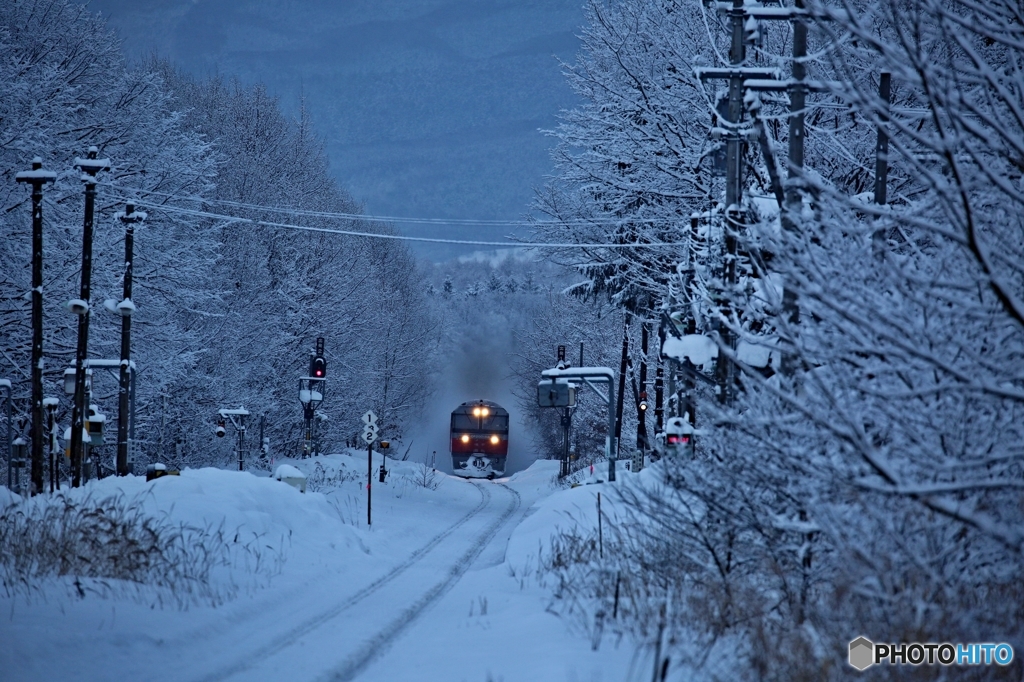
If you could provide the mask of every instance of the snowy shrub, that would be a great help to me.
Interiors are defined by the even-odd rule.
[[[17,501],[0,510],[0,583],[7,595],[33,595],[47,579],[67,579],[82,599],[90,592],[106,596],[125,594],[143,601],[167,602],[183,608],[193,603],[218,604],[234,596],[240,586],[229,577],[234,567],[249,578],[266,578],[278,571],[284,557],[256,539],[233,537],[222,528],[197,528],[150,516],[142,511],[141,500],[118,494],[100,498],[76,498],[66,494]]]
[[[343,464],[336,469],[326,468],[321,462],[317,461],[314,466],[313,472],[308,475],[307,480],[307,489],[312,492],[323,492],[332,489],[341,487],[346,481],[354,481],[362,479],[362,474],[356,471],[349,471]]]
[[[438,474],[436,470],[424,464],[422,465],[417,465],[414,476],[412,477],[415,484],[429,490],[436,490],[441,485],[443,478]]]

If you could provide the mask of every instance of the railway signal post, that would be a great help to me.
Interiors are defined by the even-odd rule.
[[[317,337],[314,354],[310,357],[309,376],[299,378],[299,400],[303,407],[303,449],[301,454],[302,458],[320,454],[320,444],[316,426],[316,410],[323,403],[326,381],[326,362],[324,348],[325,342],[324,337]]]
[[[538,404],[542,407],[567,407],[575,403],[575,389],[569,380],[579,380],[591,387],[608,405],[609,411],[608,436],[606,440],[606,454],[608,461],[608,480],[613,483],[616,479],[615,469],[617,454],[617,443],[614,435],[616,422],[615,403],[615,374],[612,369],[605,367],[557,367],[542,371],[542,379],[538,386]],[[600,390],[594,383],[608,383],[608,394]]]
[[[377,439],[378,435],[379,429],[376,423],[378,418],[372,410],[368,410],[362,417],[362,421],[365,427],[362,437],[368,446],[368,467],[367,490],[367,520],[368,526],[372,525],[372,506],[371,502],[372,498],[372,477],[373,471],[372,462],[373,442]]]

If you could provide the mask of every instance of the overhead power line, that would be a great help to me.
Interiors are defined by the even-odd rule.
[[[390,240],[458,245],[510,248],[536,248],[559,249],[571,248],[616,249],[658,248],[675,248],[680,245],[669,242],[617,243],[563,243],[465,240],[419,237],[396,234],[388,234],[307,226],[259,219],[187,208],[157,202],[119,197],[111,197],[116,201],[134,204],[158,212],[222,220],[231,223],[243,223],[268,227],[301,231]],[[355,219],[363,219],[360,215]],[[253,207],[261,209],[266,207]]]
[[[562,221],[547,220],[543,221],[492,219],[437,218],[370,215],[356,213],[321,211],[291,207],[269,206],[229,200],[215,199],[192,195],[183,195],[159,191],[125,187],[111,183],[97,183],[103,186],[113,189],[169,199],[257,211],[261,211],[305,217],[317,217],[379,223],[414,224],[421,225],[493,227],[583,226],[614,226],[632,223],[650,224],[670,223],[672,219],[663,217],[597,218]],[[683,195],[678,198],[706,199],[706,195]],[[163,206],[163,204],[146,203],[147,206]],[[142,201],[136,200],[136,203],[142,205]]]

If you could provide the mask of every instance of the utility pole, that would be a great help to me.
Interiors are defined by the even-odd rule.
[[[782,211],[782,226],[788,230],[795,230],[795,218],[803,208],[800,184],[804,161],[806,92],[822,88],[820,84],[811,84],[806,81],[807,31],[808,14],[804,0],[794,0],[793,8],[765,7],[753,4],[744,4],[744,0],[733,0],[732,7],[725,6],[731,21],[730,69],[699,69],[700,78],[729,78],[729,134],[727,150],[727,177],[726,198],[727,226],[726,235],[726,260],[723,278],[727,290],[736,284],[736,247],[732,240],[742,225],[742,139],[737,127],[742,109],[734,109],[734,103],[742,104],[743,91],[788,91],[790,96],[788,181],[783,198],[776,187]],[[744,26],[748,21],[779,21],[791,21],[793,25],[792,79],[788,82],[779,81],[774,71],[739,66],[745,61]],[[735,366],[724,359],[718,362],[719,399],[727,403],[733,390]],[[783,313],[795,325],[799,318],[799,310],[793,286],[785,286],[783,297]],[[722,334],[722,345],[734,348],[736,339],[727,328]],[[789,373],[791,361],[784,359],[782,373]],[[723,312],[727,312],[728,291],[723,295]],[[769,163],[770,150],[765,145],[764,152]],[[762,134],[763,146],[768,143]]]
[[[561,425],[563,429],[563,436],[562,451],[560,459],[560,472],[559,477],[562,478],[569,474],[569,452],[571,420],[571,407],[567,406],[562,407],[561,421]],[[569,366],[566,359],[566,345],[558,345],[556,359],[558,368],[564,369]]]
[[[789,88],[790,102],[788,155],[788,179],[786,191],[786,206],[782,213],[782,227],[791,232],[796,231],[795,218],[802,211],[803,201],[800,184],[804,163],[806,84],[806,67],[804,63],[807,47],[807,25],[797,13],[793,18],[793,39],[792,84]],[[799,306],[793,285],[786,283],[783,293],[783,317],[792,326],[792,334],[799,321]],[[783,353],[780,369],[784,375],[792,376],[794,372],[794,359],[791,353]],[[804,0],[795,0],[795,8],[800,13],[804,8]]]
[[[641,357],[640,361],[639,394],[637,437],[637,449],[644,454],[648,448],[648,438],[646,422],[647,406],[647,365],[648,343],[648,326],[646,322],[641,324]],[[643,454],[641,454],[641,465],[642,467]]]
[[[13,471],[12,435],[13,431],[12,410],[12,382],[7,379],[0,379],[0,388],[5,389],[6,393],[6,456],[8,464],[7,470],[7,486],[8,490],[13,490],[12,469]]]
[[[879,82],[879,99],[881,103],[875,155],[875,169],[874,200],[877,205],[884,206],[887,202],[888,148],[889,139],[885,126],[889,121],[890,114],[891,84],[891,74],[887,72],[881,72]],[[875,258],[879,260],[884,259],[886,251],[886,238],[885,227],[876,227],[872,234],[872,246]]]
[[[742,198],[744,170],[743,156],[744,142],[737,129],[743,116],[744,76],[738,68],[729,77],[728,119],[732,130],[727,142],[725,260],[723,269],[725,292],[720,329],[723,346],[735,351],[736,339],[726,322],[732,307],[731,298],[738,280],[737,266],[739,236],[745,221],[742,206]],[[745,0],[733,0],[733,13],[731,17],[731,29],[730,64],[735,67],[741,67],[747,58],[744,37],[744,17],[741,11]],[[733,391],[735,368],[731,360],[720,356],[719,366],[720,386],[720,400],[724,403],[730,402]]]
[[[806,91],[806,67],[804,63],[807,53],[807,25],[800,13],[793,16],[793,36],[792,83],[789,87],[790,100],[788,154],[788,164],[789,168],[786,192],[786,208],[790,219],[802,209],[802,195],[799,184],[804,166],[804,142]],[[795,8],[799,11],[804,10],[804,0],[795,0]]]
[[[42,375],[43,371],[43,233],[42,210],[43,185],[56,180],[56,174],[42,169],[42,159],[36,156],[32,162],[32,170],[16,173],[16,181],[28,183],[32,185],[32,279],[31,302],[32,335],[31,358],[31,453],[30,488],[33,495],[43,492],[43,480],[44,460],[43,449],[44,417]]]
[[[125,258],[123,278],[123,297],[117,308],[122,317],[119,387],[119,409],[116,464],[116,475],[121,476],[128,475],[129,443],[129,397],[131,374],[131,317],[135,307],[132,298],[134,226],[146,218],[146,214],[134,210],[134,205],[129,203],[118,217],[125,226]]]
[[[80,295],[79,299],[70,303],[71,311],[79,316],[75,371],[75,388],[72,415],[71,439],[72,487],[80,487],[84,452],[83,435],[85,416],[88,406],[86,402],[86,381],[85,362],[87,358],[90,309],[89,311],[94,213],[96,190],[96,174],[102,170],[109,170],[110,164],[109,159],[97,159],[98,149],[93,145],[88,152],[87,159],[75,158],[75,167],[83,171],[82,180],[85,184],[85,212],[83,226],[83,250]]]
[[[884,125],[889,122],[889,110],[891,94],[891,74],[883,71],[880,75],[879,88],[879,98],[882,103],[883,109],[879,116],[880,122],[877,133],[875,172],[874,199],[876,204],[884,206],[887,202],[888,147],[888,135]]]
[[[623,403],[625,390],[625,377],[628,359],[628,332],[631,314],[627,312],[625,316],[622,351],[618,381],[618,391],[615,415],[615,431],[613,435],[614,447],[609,450],[617,455],[621,436],[622,426]],[[615,458],[609,460],[609,481],[615,481]]]
[[[55,412],[59,404],[58,398],[44,398],[44,405],[47,415],[47,439],[48,445],[47,454],[49,473],[49,488],[51,493],[59,489],[59,477],[57,474],[57,464],[55,456],[56,444],[56,436],[57,432],[55,418]]]
[[[664,370],[660,363],[656,369],[655,388],[655,430],[656,434],[662,433],[664,429]]]

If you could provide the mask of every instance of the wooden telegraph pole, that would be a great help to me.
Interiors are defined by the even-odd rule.
[[[117,309],[122,316],[122,324],[119,383],[119,410],[116,463],[116,472],[118,476],[128,475],[129,439],[129,400],[132,370],[131,365],[131,317],[135,307],[132,301],[133,251],[135,224],[145,219],[146,213],[134,211],[134,204],[127,204],[124,213],[118,216],[125,227],[125,259],[123,279],[123,298]]]
[[[44,414],[42,381],[43,363],[43,300],[42,296],[43,274],[42,193],[43,184],[56,181],[56,173],[42,169],[42,161],[39,156],[32,160],[32,170],[16,173],[16,181],[28,183],[32,186],[32,275],[31,308],[32,337],[30,374],[31,378],[31,495],[43,493],[44,456],[43,452],[44,428]]]
[[[75,388],[72,415],[71,444],[72,487],[80,487],[84,452],[83,433],[87,406],[86,375],[85,363],[87,358],[90,310],[92,245],[97,172],[110,169],[109,159],[97,159],[98,149],[94,146],[89,149],[87,159],[75,158],[75,167],[83,171],[82,180],[85,184],[85,212],[83,226],[83,249],[80,294],[79,300],[71,303],[71,310],[79,316],[75,371]]]

